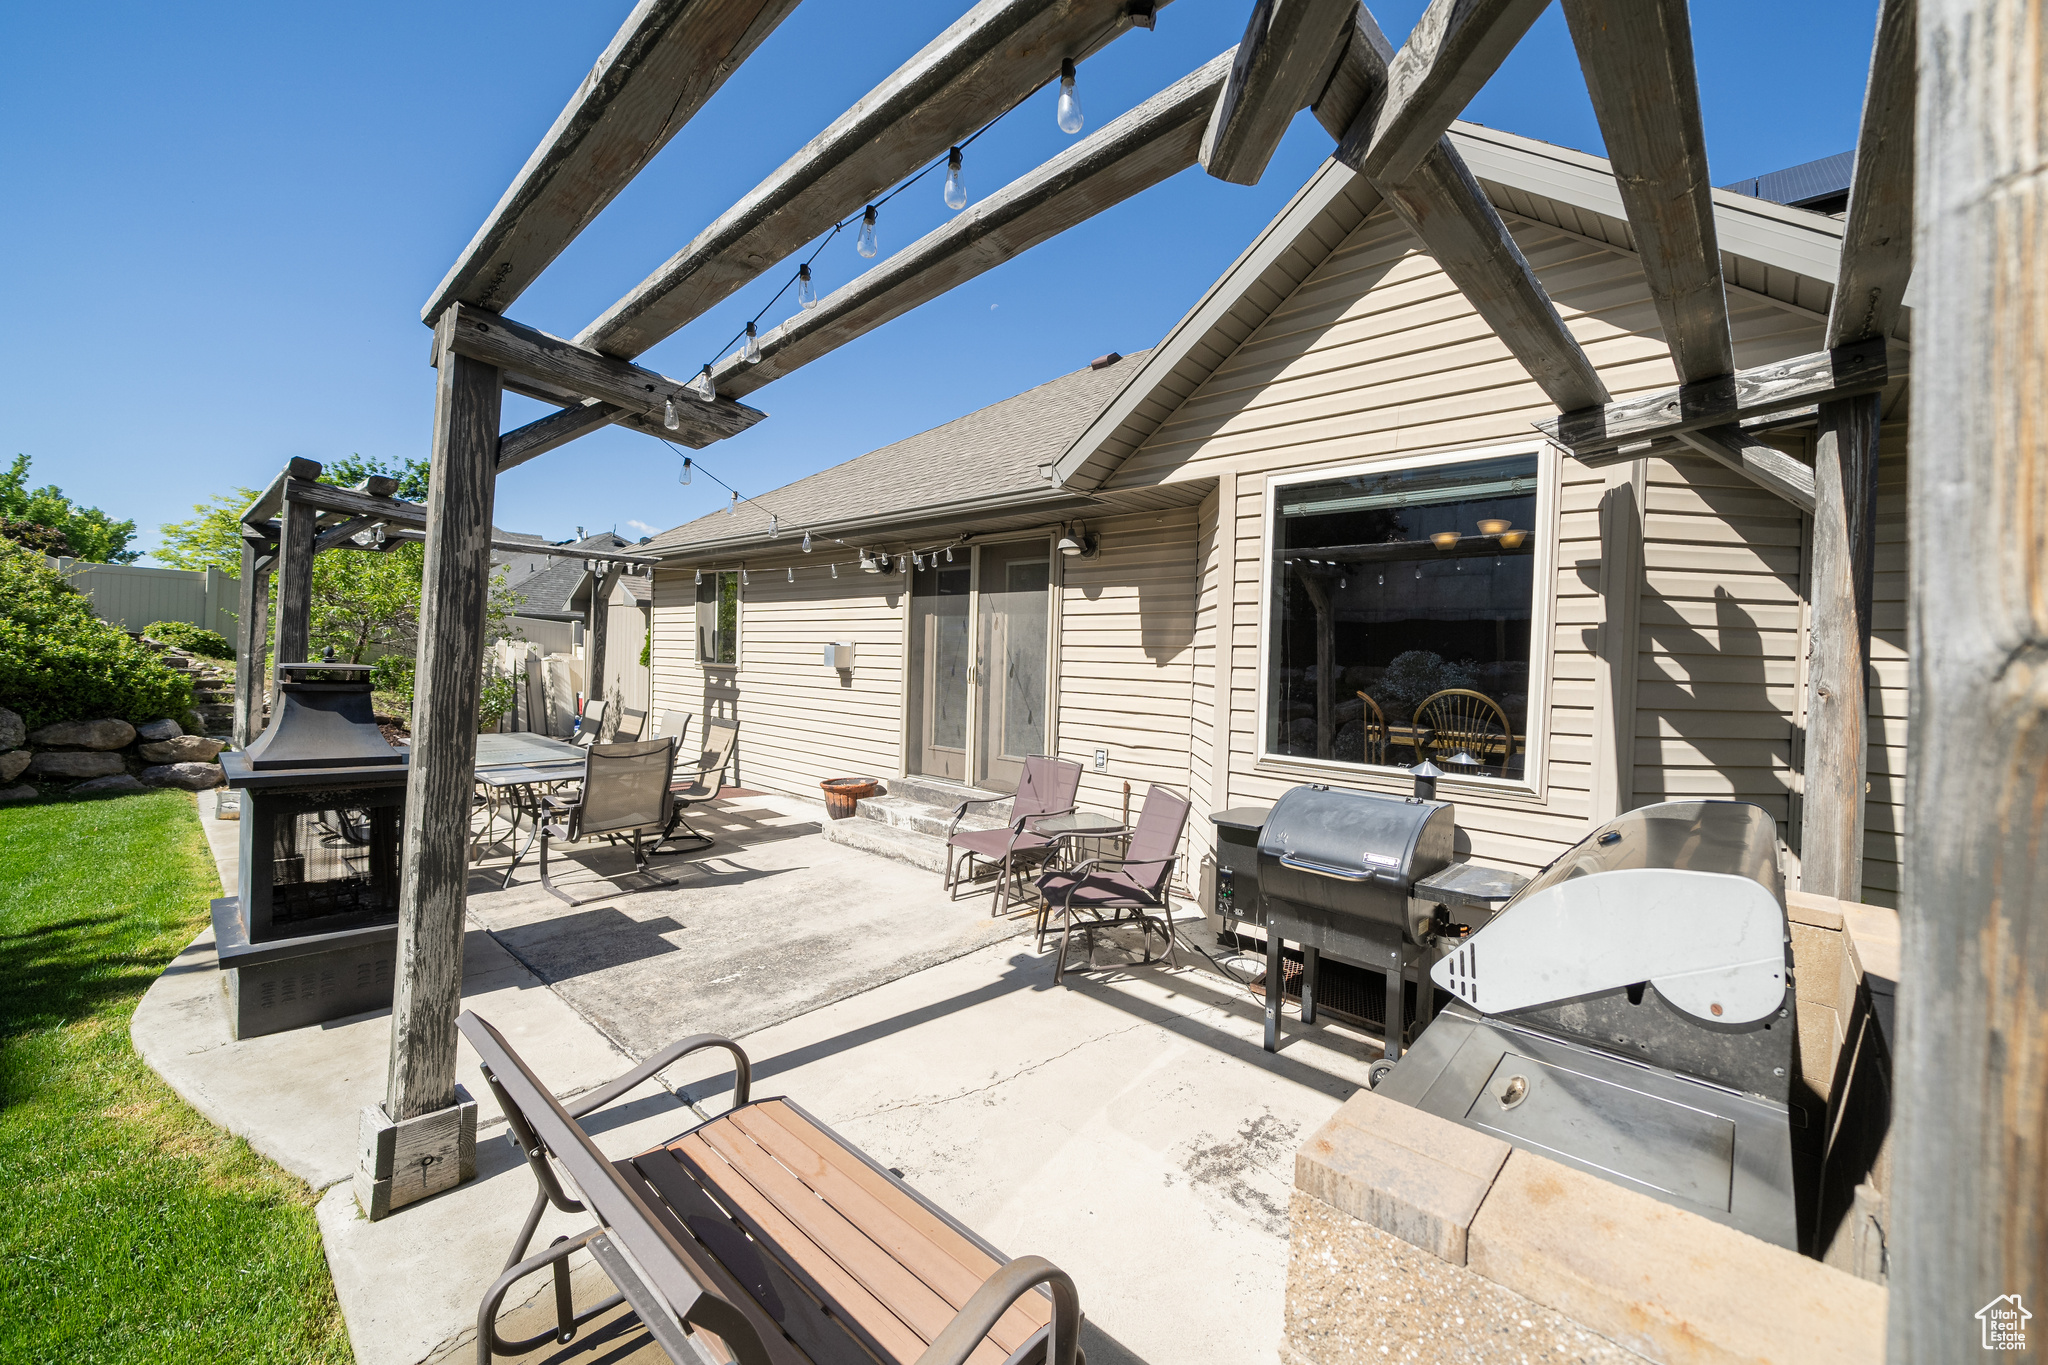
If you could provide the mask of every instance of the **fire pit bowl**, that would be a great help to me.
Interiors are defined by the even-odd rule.
[[[871,777],[841,777],[819,783],[825,794],[828,815],[836,821],[854,817],[858,800],[875,795],[880,786],[879,780]]]

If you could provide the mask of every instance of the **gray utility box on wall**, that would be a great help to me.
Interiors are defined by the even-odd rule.
[[[238,1039],[274,1033],[385,1007],[392,1001],[397,931],[398,863],[409,756],[385,741],[372,716],[367,665],[299,664],[280,666],[282,700],[274,721],[248,749],[220,756],[228,785],[241,793],[239,895],[213,901],[213,921],[232,1034]]]

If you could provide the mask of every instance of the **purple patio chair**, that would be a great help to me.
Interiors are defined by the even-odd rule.
[[[1087,938],[1090,968],[1093,964],[1093,933],[1130,920],[1140,924],[1146,964],[1151,962],[1150,934],[1155,925],[1164,937],[1169,964],[1177,968],[1169,887],[1190,807],[1188,800],[1156,784],[1147,791],[1137,823],[1123,857],[1102,856],[1090,859],[1070,869],[1054,869],[1036,880],[1043,899],[1037,923],[1041,950],[1050,915],[1057,913],[1064,922],[1054,980],[1062,980],[1070,940],[1077,927]]]
[[[992,915],[999,916],[1006,912],[1013,880],[1027,868],[1041,862],[1055,841],[1027,827],[1036,818],[1070,813],[1074,810],[1082,771],[1080,764],[1042,756],[1026,758],[1007,827],[993,830],[959,830],[959,825],[970,807],[1004,799],[992,798],[964,801],[955,809],[948,831],[944,885],[950,897],[957,898],[956,888],[962,880],[973,880],[975,859],[1000,865],[1001,874]]]

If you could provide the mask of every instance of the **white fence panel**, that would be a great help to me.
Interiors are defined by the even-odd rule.
[[[93,563],[67,557],[48,561],[75,588],[89,597],[96,616],[135,634],[157,621],[184,621],[233,639],[237,582],[216,568],[200,571]]]

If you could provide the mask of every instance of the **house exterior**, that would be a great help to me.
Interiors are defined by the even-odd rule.
[[[1531,425],[1555,414],[1546,396],[1367,183],[1328,162],[1155,350],[1072,375],[653,539],[653,706],[738,718],[743,782],[808,795],[828,776],[920,774],[1001,790],[1032,743],[1084,764],[1083,803],[1115,811],[1125,784],[1166,783],[1194,800],[1190,868],[1213,838],[1204,813],[1271,800],[1304,781],[1405,794],[1418,740],[1412,708],[1435,692],[1479,693],[1512,736],[1495,753],[1434,753],[1471,857],[1533,870],[1621,809],[1682,796],[1740,797],[1769,809],[1797,866],[1809,522],[1794,506],[1682,447],[1596,470],[1572,460]],[[1616,400],[1673,387],[1676,377],[1605,160],[1462,123],[1457,146]],[[1738,367],[1818,351],[1842,232],[1829,215],[1720,190],[1714,196]],[[1905,726],[1904,379],[1885,393],[1864,899],[1896,903]],[[1806,456],[1812,428],[1787,427],[1767,439]],[[827,642],[854,643],[852,668],[825,666]],[[1893,338],[1893,374],[1905,373],[1904,336]]]

